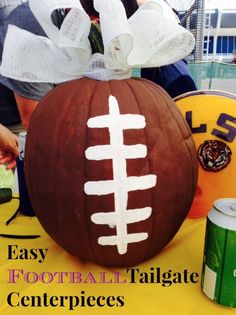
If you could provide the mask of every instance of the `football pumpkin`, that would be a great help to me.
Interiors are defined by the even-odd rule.
[[[196,149],[189,129],[183,117],[172,100],[160,87],[149,81],[140,79],[114,80],[105,82],[84,78],[62,84],[50,92],[40,103],[34,113],[30,125],[26,144],[25,167],[28,189],[34,209],[39,220],[49,235],[66,250],[82,259],[109,266],[134,266],[158,253],[175,235],[187,215],[194,196],[197,178],[197,166]]]

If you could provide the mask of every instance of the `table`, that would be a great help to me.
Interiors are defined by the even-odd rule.
[[[0,233],[15,234],[39,234],[41,238],[26,240],[0,238],[0,314],[5,315],[17,314],[21,315],[30,314],[40,315],[49,314],[73,314],[134,315],[141,315],[145,314],[152,315],[188,315],[212,315],[220,315],[235,314],[235,309],[225,308],[214,303],[203,294],[200,287],[200,280],[196,283],[175,283],[165,287],[158,283],[129,283],[130,278],[127,274],[126,268],[106,268],[87,262],[81,261],[67,253],[50,238],[40,225],[36,217],[27,217],[20,215],[7,227],[5,223],[18,207],[18,200],[12,200],[11,202],[0,205]],[[201,275],[206,218],[199,219],[186,219],[181,228],[174,238],[160,254],[136,267],[142,272],[150,272],[150,268],[158,269],[161,273],[170,271],[183,273],[185,269],[188,274],[195,272]],[[70,303],[78,299],[74,298],[82,295],[86,297],[95,296],[89,299],[89,304],[94,304],[99,296],[104,296],[99,303],[103,303],[109,296],[113,296],[108,303],[113,304],[117,302],[118,306],[76,306],[73,310],[69,310]],[[17,254],[19,257],[21,248],[31,249],[36,248],[47,249],[47,253],[43,262],[40,263],[36,260],[15,259]],[[32,305],[32,296],[43,296],[47,300],[41,303],[49,303],[47,299],[51,299],[53,305],[33,306]],[[78,271],[88,283],[68,283],[72,278],[75,282],[78,276]],[[92,283],[95,278],[101,280],[101,276],[106,282],[116,279],[118,283]],[[123,306],[119,306],[121,302],[117,301],[117,296],[123,296]],[[56,282],[50,278],[52,274],[59,275]],[[7,298],[11,293],[11,303],[15,306],[9,306]],[[21,300],[23,296],[23,304],[31,306],[16,306]],[[9,245],[13,249],[11,259],[9,259]],[[43,282],[36,281],[40,275]],[[62,296],[70,296],[67,300]],[[83,303],[81,297],[79,303]],[[126,280],[126,283],[121,283]]]

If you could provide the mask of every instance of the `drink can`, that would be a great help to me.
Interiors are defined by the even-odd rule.
[[[18,177],[18,182],[20,201],[19,207],[18,209],[21,214],[29,216],[34,216],[35,214],[31,204],[26,184],[24,168],[25,147],[27,134],[26,132],[22,132],[18,134],[19,144],[19,156],[16,160],[17,169]]]
[[[24,160],[25,150],[26,136],[27,134],[24,130],[22,133],[21,131],[18,135],[19,147],[19,158],[20,160]]]
[[[236,199],[232,198],[224,198],[224,199],[215,200],[213,208],[209,213],[207,219],[206,233],[204,253],[202,275],[202,290],[210,299],[219,304],[228,307],[236,308]]]

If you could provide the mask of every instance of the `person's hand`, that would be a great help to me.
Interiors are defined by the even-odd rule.
[[[16,165],[16,159],[19,154],[18,145],[18,137],[11,132],[6,128],[4,126],[0,125],[0,164],[5,164],[7,169],[13,169]]]

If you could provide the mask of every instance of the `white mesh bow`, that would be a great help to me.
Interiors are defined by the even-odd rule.
[[[58,83],[85,76],[101,80],[120,79],[131,77],[131,69],[135,67],[140,68],[166,65],[173,63],[190,54],[194,47],[194,38],[192,34],[178,24],[169,6],[162,0],[151,0],[142,5],[128,20],[121,0],[94,0],[94,7],[99,13],[104,49],[104,55],[98,54],[92,54],[88,38],[90,30],[90,19],[82,7],[79,0],[29,0],[30,8],[46,33],[48,38],[38,36],[13,26],[9,26],[4,47],[1,69],[1,74],[14,79],[27,82],[47,82]],[[59,30],[53,23],[51,18],[53,11],[60,8],[71,8]]]

